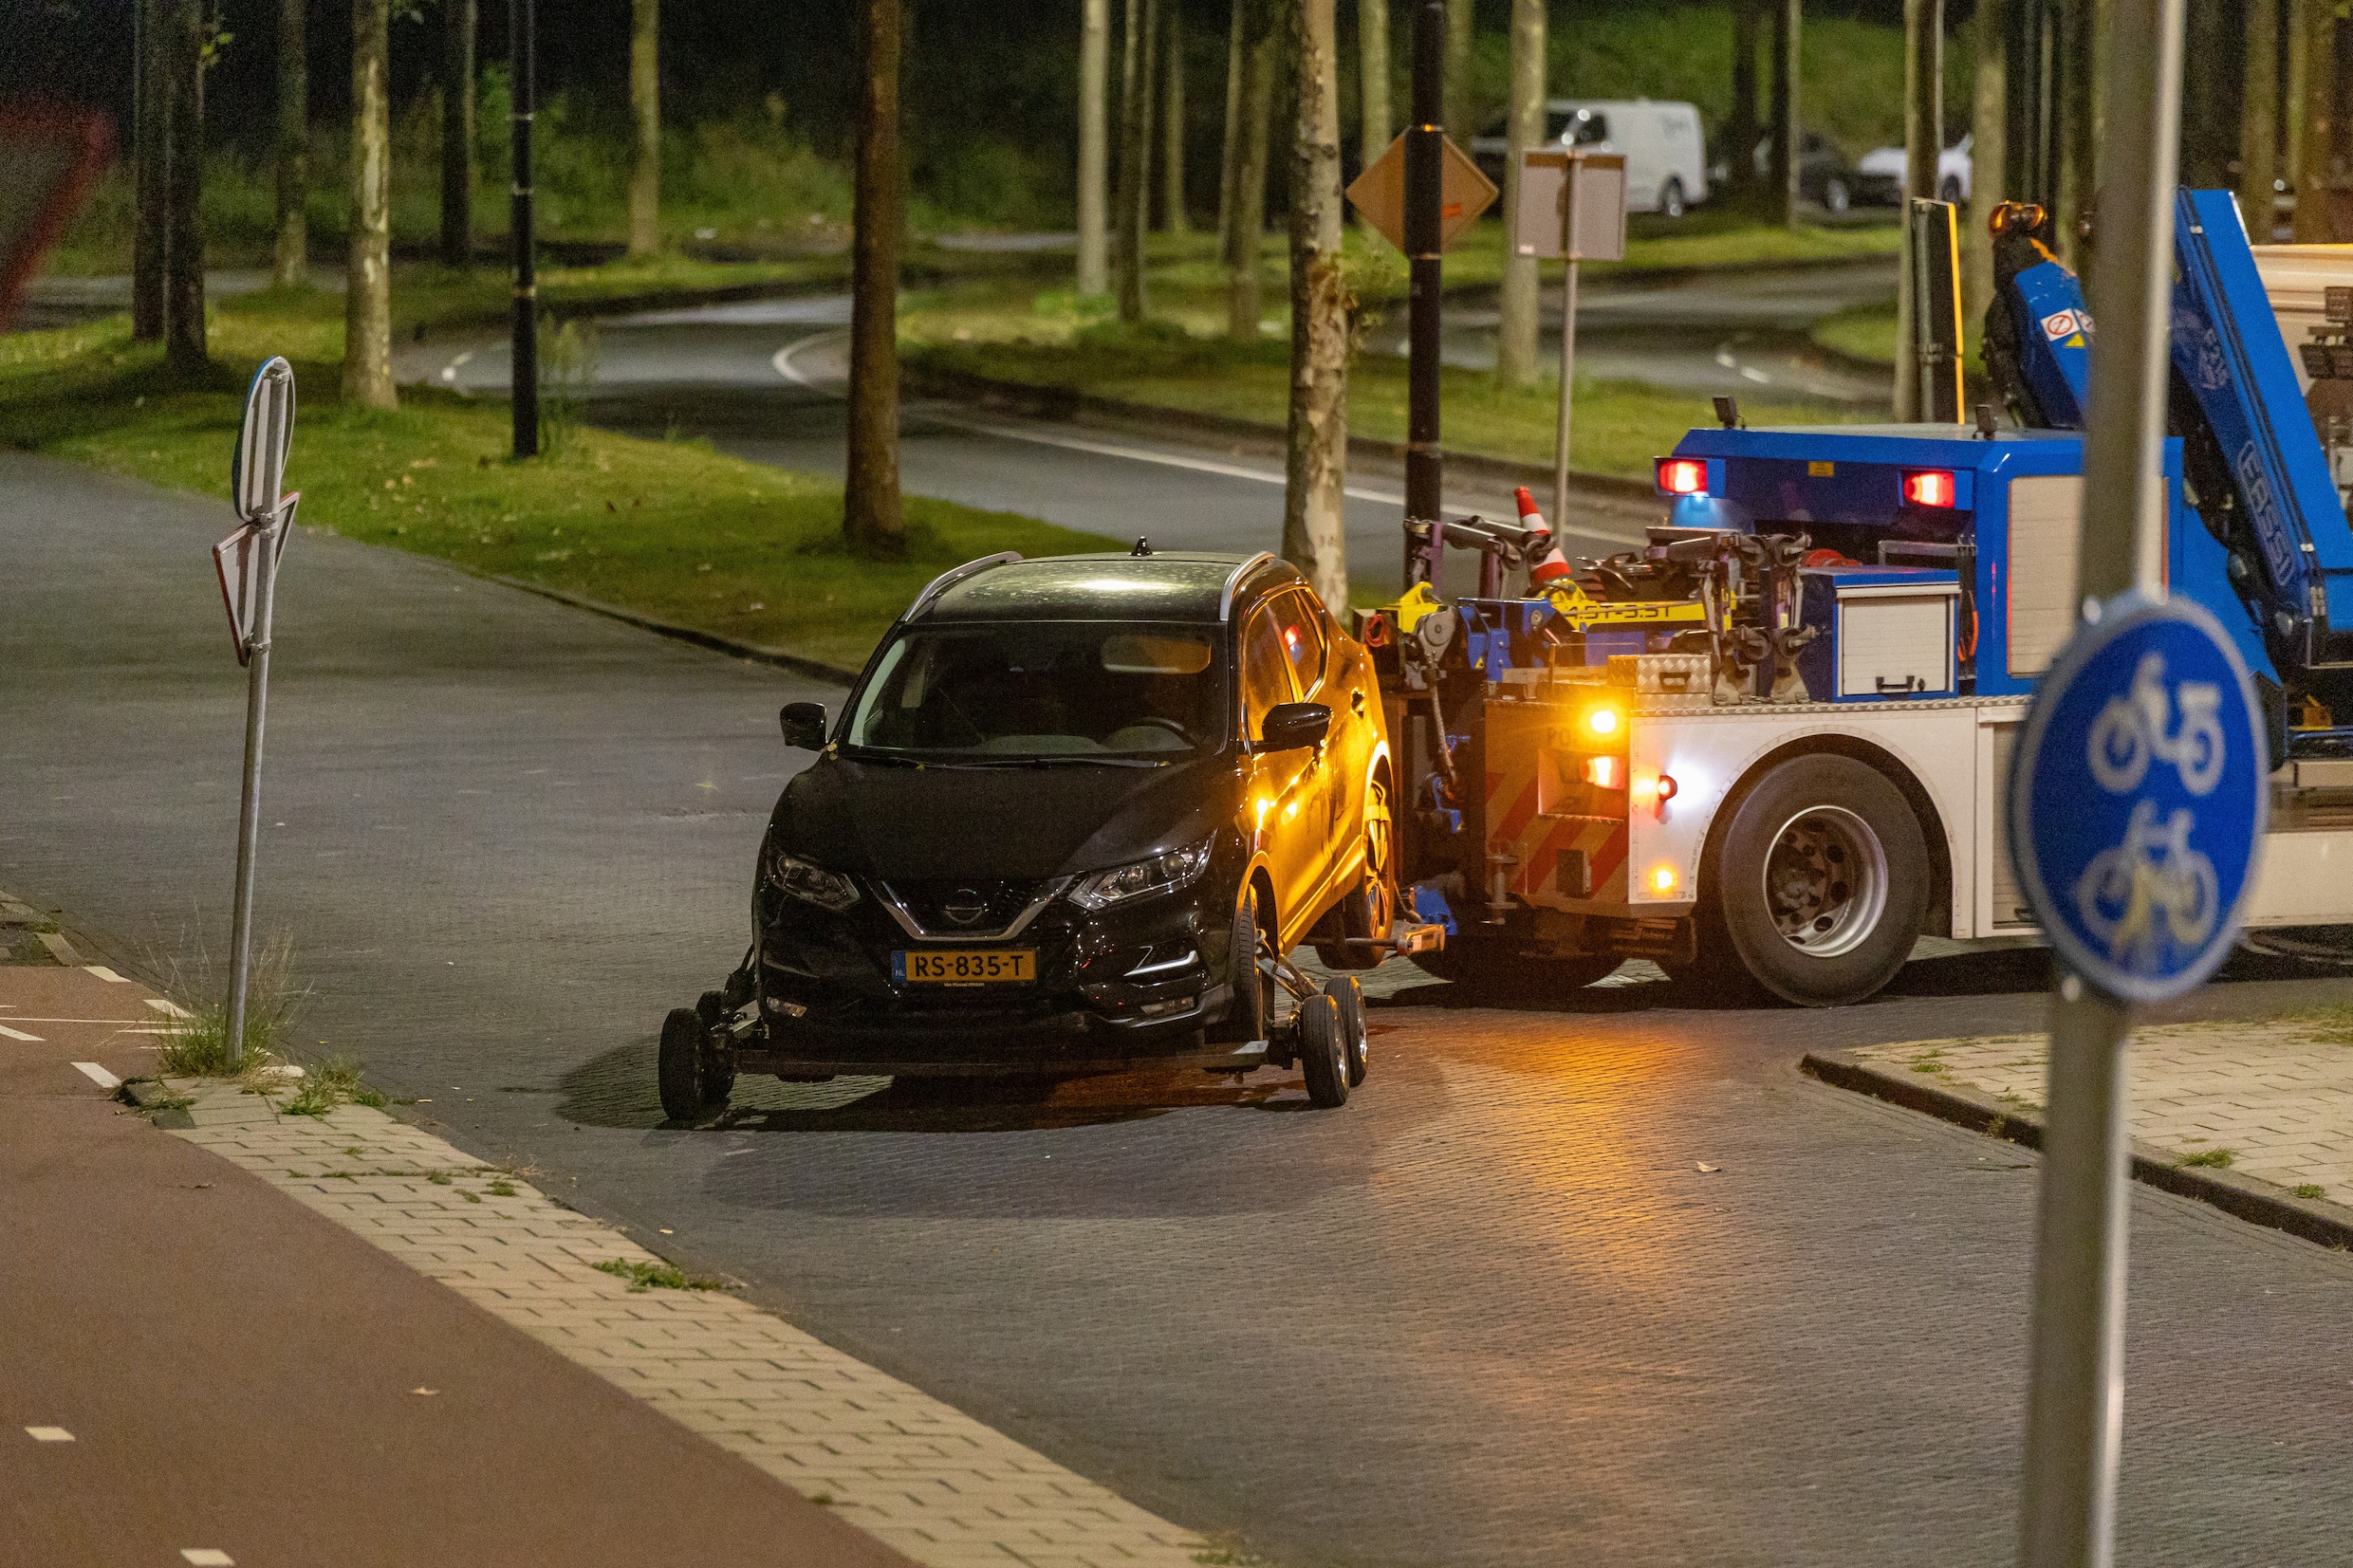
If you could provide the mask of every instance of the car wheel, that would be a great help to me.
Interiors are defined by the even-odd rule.
[[[1732,811],[1717,858],[1714,892],[1726,941],[1750,975],[1774,995],[1799,1005],[1833,1005],[1862,1001],[1882,988],[1907,962],[1924,922],[1930,866],[1919,822],[1897,786],[1876,769],[1851,757],[1819,754],[1795,758],[1771,768]]]
[[[1353,1088],[1362,1084],[1366,1075],[1368,1057],[1368,1035],[1361,983],[1351,976],[1336,976],[1325,984],[1323,994],[1332,999],[1338,1009],[1349,1085]]]
[[[1329,994],[1317,994],[1301,1002],[1293,1024],[1297,1032],[1297,1049],[1310,1101],[1320,1108],[1336,1108],[1346,1103],[1350,1085],[1343,1032],[1338,1005]]]
[[[1824,199],[1824,205],[1826,211],[1835,214],[1844,214],[1849,209],[1851,197],[1848,188],[1843,180],[1834,176],[1825,181]]]
[[[670,1119],[690,1125],[702,1120],[710,1101],[706,1090],[706,1027],[695,1010],[682,1007],[671,1009],[662,1025],[658,1060],[658,1084],[662,1110]]]
[[[1230,1006],[1225,1032],[1230,1040],[1244,1042],[1269,1039],[1269,1009],[1266,977],[1257,968],[1263,947],[1255,889],[1246,889],[1237,907],[1231,938],[1229,974],[1234,999]]]
[[[1364,806],[1364,873],[1358,886],[1343,898],[1336,912],[1343,935],[1349,938],[1386,938],[1391,934],[1399,906],[1396,863],[1396,833],[1389,788],[1385,778],[1377,778],[1367,789]],[[1345,970],[1373,968],[1387,958],[1387,950],[1341,941],[1315,944],[1318,961],[1328,968]]]
[[[1670,178],[1663,188],[1659,203],[1659,212],[1671,219],[1678,219],[1685,215],[1686,200],[1684,190],[1678,179]]]
[[[1941,202],[1952,205],[1959,205],[1964,198],[1959,180],[1956,176],[1947,176],[1939,186],[1938,198]]]

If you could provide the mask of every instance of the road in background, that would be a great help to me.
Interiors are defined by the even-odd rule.
[[[1384,968],[1371,1078],[1343,1111],[1310,1111],[1295,1078],[1125,1077],[1029,1096],[846,1079],[799,1087],[744,1079],[735,1113],[708,1130],[664,1127],[654,1088],[655,1028],[741,955],[760,825],[800,756],[780,747],[776,707],[840,692],[630,630],[406,556],[306,531],[287,551],[257,895],[260,931],[293,935],[305,1049],[352,1051],[410,1115],[702,1270],[733,1274],[795,1322],[1184,1524],[1225,1531],[1281,1564],[1979,1564],[2011,1550],[2035,1167],[2031,1153],[1799,1078],[1804,1050],[2038,1028],[2047,970],[2036,950],[1916,961],[1882,1001],[1827,1012],[1726,1010],[1662,982],[1484,996]],[[0,612],[10,673],[0,698],[0,886],[75,916],[102,961],[151,973],[222,949],[232,864],[243,693],[204,550],[228,526],[224,508],[39,458],[0,453]],[[2353,1372],[2328,1347],[2353,1341],[2353,1261],[2137,1186],[2119,1559],[2140,1564],[2332,1561],[2353,1513]],[[2348,1000],[2345,983],[2216,985],[2195,1005],[2251,1012]]]

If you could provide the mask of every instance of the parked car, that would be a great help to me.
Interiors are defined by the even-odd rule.
[[[738,1067],[804,1081],[840,1074],[1072,1076],[1155,1063],[1242,1070],[1297,1056],[1317,1103],[1339,1104],[1364,1071],[1364,1029],[1357,984],[1345,975],[1302,996],[1291,1034],[1269,1027],[1278,956],[1307,941],[1331,969],[1377,965],[1398,908],[1391,763],[1380,692],[1365,649],[1337,625],[1294,568],[1272,558],[1141,552],[974,562],[936,580],[889,631],[835,718],[812,702],[782,710],[787,744],[819,753],[783,790],[758,855],[750,953],[724,987],[665,1024],[658,1067],[662,1103],[671,1116],[693,1121],[723,1103]]]
[[[1836,143],[1817,133],[1806,132],[1800,143],[1800,197],[1834,213],[1844,213],[1854,201],[1856,173]],[[1755,142],[1751,157],[1756,178],[1761,184],[1770,178],[1773,141],[1768,137]],[[1730,163],[1719,163],[1713,172],[1718,181],[1729,181]]]
[[[1908,166],[1905,148],[1886,145],[1868,153],[1857,163],[1852,197],[1860,205],[1899,206]],[[1966,135],[1955,144],[1938,154],[1936,200],[1961,205],[1971,199],[1973,136]]]
[[[1629,101],[1547,101],[1543,145],[1549,147],[1580,146],[1624,154],[1627,167],[1627,210],[1680,218],[1688,207],[1705,200],[1709,190],[1706,154],[1697,108],[1688,102],[1639,100]],[[1472,155],[1484,173],[1501,186],[1508,151],[1507,120],[1498,119],[1472,141]]]

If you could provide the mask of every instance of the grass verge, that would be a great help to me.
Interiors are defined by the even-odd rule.
[[[0,337],[0,430],[8,442],[175,489],[224,497],[247,368],[276,353],[295,362],[301,401],[287,483],[304,492],[304,526],[431,556],[480,576],[505,576],[836,667],[857,668],[882,630],[928,579],[949,565],[1003,548],[1034,555],[1116,547],[1116,542],[1017,516],[910,496],[903,560],[854,559],[842,545],[840,489],[830,482],[721,456],[701,442],[640,440],[583,427],[551,457],[510,463],[509,414],[432,392],[406,392],[397,412],[368,412],[340,400],[341,300],[305,290],[256,294],[224,302],[212,315],[214,374],[193,385],[169,380],[154,345],[132,342],[123,317],[58,331]],[[191,577],[184,591],[211,595],[211,583]]]

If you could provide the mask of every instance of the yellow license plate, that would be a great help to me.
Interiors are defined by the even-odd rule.
[[[1037,980],[1035,950],[912,950],[894,953],[896,977],[902,984],[978,985],[992,984],[1029,984]]]

